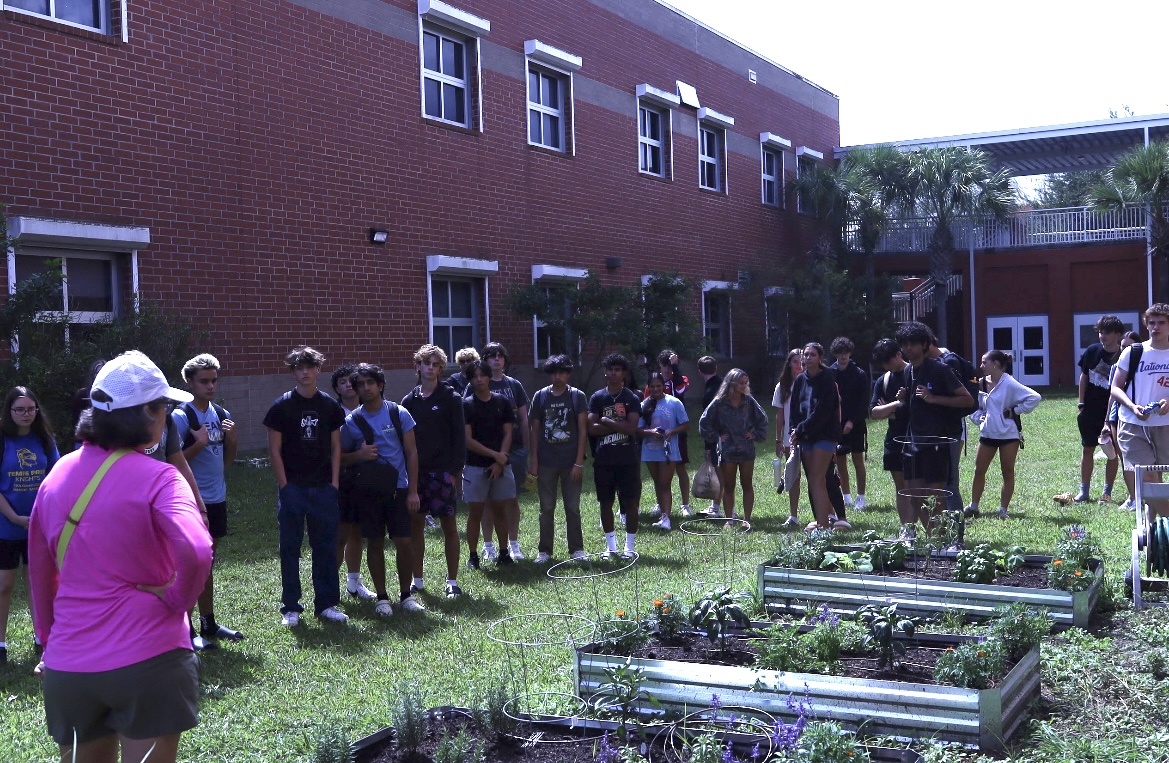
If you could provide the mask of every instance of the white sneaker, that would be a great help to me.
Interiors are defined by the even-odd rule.
[[[784,522],[781,526],[781,529],[787,530],[794,529],[799,527],[799,520],[795,517],[789,516]]]
[[[1000,507],[997,512],[997,518],[1002,519],[1008,519],[1009,517],[1007,509]]]
[[[692,510],[690,504],[684,504],[680,507],[681,515],[684,517],[688,517],[692,516]]]
[[[631,548],[627,548],[621,552],[620,557],[623,559],[631,559],[638,555],[635,550]]]
[[[550,553],[543,552],[539,552],[537,556],[534,561],[538,565],[544,564],[548,563],[551,559]]]
[[[720,504],[716,503],[712,503],[710,506],[704,509],[699,513],[709,516],[716,516],[722,513]]]
[[[663,530],[668,531],[672,529],[670,518],[664,515],[656,522],[654,522],[652,526]]]
[[[855,501],[854,506],[857,510],[864,511],[867,509],[867,503],[865,498],[862,494],[862,496],[857,496]]]
[[[282,626],[289,627],[297,627],[300,623],[300,616],[298,612],[290,611],[283,614],[281,622]]]
[[[578,561],[584,561],[588,559],[588,555],[582,550],[578,550],[571,553],[571,559]]]
[[[383,618],[388,618],[392,616],[393,612],[391,603],[387,600],[379,600],[376,604],[374,610],[376,615]]]
[[[333,622],[345,622],[349,619],[347,615],[342,612],[334,606],[321,611],[317,616],[321,620]]]
[[[407,612],[416,612],[425,611],[425,607],[412,596],[410,596],[400,601],[399,608]]]
[[[850,495],[846,495],[844,498],[844,506],[847,508],[852,508],[854,505],[854,501]]]
[[[483,561],[497,561],[498,557],[498,553],[494,545],[490,546],[485,545],[483,553],[481,557]]]
[[[526,559],[526,557],[522,552],[518,542],[513,542],[509,544],[509,549],[510,555],[513,561],[522,561]]]
[[[352,597],[365,601],[371,601],[377,598],[375,593],[366,587],[362,583],[358,583],[356,588],[351,588],[347,586],[347,593]]]
[[[1122,510],[1129,511],[1135,511],[1135,505],[1132,499],[1133,498],[1129,498],[1117,507]]]

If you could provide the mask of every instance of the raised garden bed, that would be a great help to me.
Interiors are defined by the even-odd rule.
[[[1025,720],[1028,707],[1040,694],[1039,650],[1034,649],[1017,662],[994,688],[979,690],[884,678],[858,678],[756,669],[752,667],[597,654],[587,646],[574,654],[574,675],[577,695],[588,698],[606,681],[605,669],[629,662],[644,673],[643,691],[653,696],[661,708],[652,712],[683,715],[709,706],[715,694],[721,704],[752,707],[793,722],[788,697],[804,702],[815,718],[834,721],[870,736],[890,736],[903,739],[932,739],[954,742],[988,751],[1000,751]],[[915,645],[942,649],[971,640],[975,637],[921,633],[909,641]]]
[[[837,613],[850,613],[867,604],[883,605],[896,603],[901,611],[916,615],[939,615],[949,612],[959,612],[974,620],[989,617],[996,607],[1017,602],[1030,606],[1047,608],[1057,629],[1087,627],[1091,614],[1097,606],[1104,576],[1102,563],[1092,559],[1089,567],[1095,579],[1087,590],[1075,593],[1050,588],[1034,587],[1035,580],[1042,581],[1043,567],[1053,559],[1049,556],[1028,555],[1015,584],[981,584],[922,578],[901,572],[896,574],[866,573],[796,569],[760,565],[758,572],[758,587],[767,608],[780,611],[801,611],[808,605],[818,606],[826,602]],[[932,552],[931,560],[953,560],[957,552]],[[834,550],[853,550],[850,546]]]

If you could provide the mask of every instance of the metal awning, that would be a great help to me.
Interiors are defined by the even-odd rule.
[[[1132,148],[1152,141],[1169,139],[1169,114],[1128,117],[1054,126],[1024,128],[964,135],[896,141],[891,143],[903,150],[957,146],[978,147],[992,155],[996,169],[1005,169],[1013,176],[1022,176],[1107,168],[1119,156]],[[882,144],[869,144],[835,148],[835,157],[840,160],[848,151]]]

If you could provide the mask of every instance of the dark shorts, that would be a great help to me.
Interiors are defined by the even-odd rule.
[[[684,432],[677,437],[678,447],[680,456],[679,461],[684,464],[689,463],[688,444],[688,434]]]
[[[640,463],[615,465],[594,465],[594,479],[598,502],[603,505],[611,504],[617,496],[625,500],[640,500],[641,482]]]
[[[17,570],[21,565],[28,566],[28,539],[18,540],[0,539],[0,570]]]
[[[997,438],[980,437],[979,440],[980,445],[984,445],[993,448],[997,448],[1019,442],[1018,438],[1001,439]]]
[[[136,740],[173,735],[192,729],[197,725],[198,676],[196,655],[189,649],[176,649],[134,664],[113,670],[91,673],[70,672],[45,669],[42,684],[47,725],[50,735],[59,745],[73,745],[75,736],[78,743],[88,742],[117,733]]]
[[[1098,443],[1100,432],[1103,427],[1107,412],[1107,402],[1103,405],[1088,404],[1077,413],[1077,423],[1081,439],[1082,448],[1095,448]]]
[[[222,538],[227,535],[227,502],[219,502],[206,504],[208,519],[208,527],[210,535],[214,539]]]
[[[422,471],[419,475],[420,514],[441,518],[454,516],[456,512],[456,491],[454,475],[450,472],[440,471]]]
[[[847,434],[843,434],[837,446],[837,455],[843,455],[853,453],[863,453],[867,452],[867,428],[863,422],[860,426],[854,428]]]
[[[350,489],[341,489],[338,494],[339,522],[347,524],[358,524],[358,518],[356,506],[352,502],[349,497]],[[345,484],[343,479],[342,484]]]
[[[904,457],[902,453],[902,446],[898,443],[894,442],[887,438],[884,443],[882,458],[882,464],[883,470],[890,472],[901,472],[904,467]]]
[[[907,453],[903,455],[903,471],[906,481],[920,481],[926,484],[944,484],[948,482],[951,462],[949,445],[935,445],[931,446],[916,446],[916,453]]]
[[[374,495],[355,490],[350,493],[350,500],[356,509],[357,521],[362,538],[376,540],[383,539],[387,534],[392,538],[410,537],[412,533],[412,523],[407,506],[407,488],[398,488],[393,495]]]

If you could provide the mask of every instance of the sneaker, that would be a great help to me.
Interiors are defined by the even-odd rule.
[[[200,616],[200,635],[205,639],[210,639],[234,641],[240,641],[244,639],[244,635],[240,632],[219,624],[213,629],[211,629],[205,617]]]
[[[660,504],[655,504],[653,508],[650,513],[651,519],[655,519],[659,518],[662,514]]]
[[[424,585],[420,586],[416,584],[411,584],[410,589],[410,594],[412,595],[423,592],[425,589]]]
[[[502,566],[510,565],[514,564],[514,560],[509,552],[505,550],[498,554],[496,560],[496,566]]]
[[[468,569],[476,570],[480,570],[480,560],[478,554],[474,553],[470,553],[467,560],[467,565]]]
[[[795,517],[789,516],[784,522],[781,526],[781,529],[787,530],[796,529],[799,525],[799,520]]]
[[[972,505],[967,505],[963,511],[964,516],[967,518],[976,518],[980,516],[980,510]]]
[[[192,649],[197,652],[217,649],[217,644],[216,643],[207,639],[200,635],[196,635],[191,638]]]
[[[445,594],[446,598],[451,599],[457,598],[465,594],[464,593],[457,583],[448,583],[445,587]]]
[[[852,525],[848,521],[844,520],[836,520],[832,525],[833,530],[847,531],[852,529]]]
[[[616,549],[605,549],[601,554],[601,560],[610,560],[616,557],[620,556],[620,552]]]
[[[518,543],[514,543],[510,549],[509,554],[512,560],[517,562],[525,560],[526,556],[522,552]]]
[[[318,619],[331,622],[345,622],[349,619],[347,615],[342,612],[334,606],[332,607],[328,607],[317,614]]]
[[[1103,492],[1097,504],[1104,505],[1108,505],[1113,503],[1112,497],[1109,492]]]
[[[487,546],[485,545],[482,557],[483,560],[489,562],[498,560],[498,552],[494,546]]]
[[[867,510],[867,502],[864,496],[858,496],[855,501],[854,506],[857,510],[862,511]]]
[[[902,525],[899,532],[898,540],[912,542],[916,540],[916,525]]]
[[[854,508],[854,502],[850,495],[846,495],[844,498],[844,504],[845,508]]]
[[[1132,498],[1130,498],[1120,504],[1118,508],[1125,511],[1135,511],[1135,504]]]
[[[393,614],[392,604],[386,599],[378,600],[374,608],[375,615],[384,618],[390,618]]]
[[[838,520],[836,515],[830,514],[828,517],[829,526],[837,522]]]
[[[300,625],[300,614],[294,611],[290,611],[283,614],[282,617],[281,624],[286,627],[294,627]]]
[[[425,611],[425,607],[411,595],[400,601],[399,608],[407,612],[418,612]]]
[[[440,527],[439,523],[435,520],[433,516],[427,515],[425,519],[426,529],[432,530],[436,530]]]
[[[1081,490],[1074,496],[1073,501],[1076,503],[1083,503],[1088,502],[1090,498],[1087,492]]]
[[[705,516],[716,516],[722,513],[720,504],[712,503],[709,507],[702,509],[699,513]]]
[[[625,550],[621,552],[620,557],[622,559],[632,559],[637,556],[637,552],[633,549],[626,548]]]
[[[535,560],[535,564],[540,565],[545,564],[551,561],[551,555],[545,552],[539,552]]]
[[[347,591],[348,595],[354,598],[365,601],[372,601],[377,599],[376,594],[361,583],[358,583],[355,589],[347,586]]]
[[[693,513],[690,504],[684,504],[680,507],[681,515],[684,517],[691,517]]]
[[[996,515],[998,519],[1008,519],[1009,517],[1007,509],[999,507]]]
[[[666,531],[668,531],[672,529],[670,518],[664,515],[656,522],[654,522],[652,526],[660,529]]]
[[[582,550],[578,550],[571,553],[571,559],[578,561],[587,561],[588,555]]]

